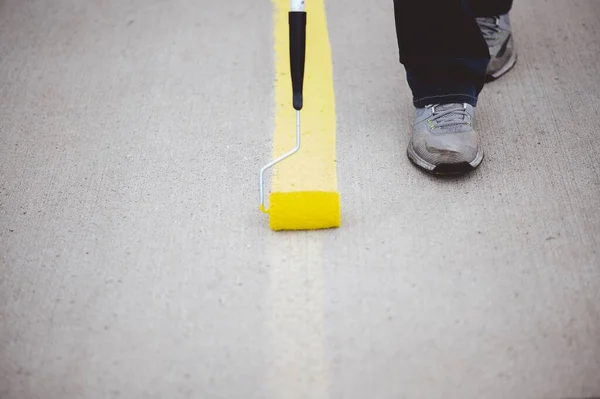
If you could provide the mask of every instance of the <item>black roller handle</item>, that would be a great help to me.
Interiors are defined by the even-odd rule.
[[[303,90],[305,63],[306,43],[306,29],[307,13],[304,11],[289,11],[289,27],[290,61],[293,95],[293,105],[296,110],[301,110],[303,106]]]

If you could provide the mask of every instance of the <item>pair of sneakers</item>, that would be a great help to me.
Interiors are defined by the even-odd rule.
[[[408,157],[413,163],[427,171],[436,174],[450,174],[463,173],[473,170],[482,162],[484,154],[474,127],[474,107],[465,103],[452,103],[450,104],[432,104],[416,109],[412,135],[408,148]],[[477,22],[488,45],[491,58],[487,71],[487,81],[494,80],[505,74],[515,65],[517,57],[512,36],[510,20],[507,14],[491,18],[477,18]]]

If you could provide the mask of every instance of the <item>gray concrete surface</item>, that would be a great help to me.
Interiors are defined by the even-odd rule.
[[[273,117],[271,3],[231,1],[152,0],[0,0],[0,398],[200,398],[204,399],[327,398],[555,398],[600,395],[600,97],[600,1],[516,0],[513,18],[520,56],[516,70],[485,89],[477,113],[487,156],[479,171],[462,179],[435,179],[415,170],[405,156],[411,113],[410,97],[396,52],[391,1],[331,0],[327,2],[337,96],[339,184],[343,199],[343,229],[322,232],[272,233],[257,208],[257,172],[270,156]]]

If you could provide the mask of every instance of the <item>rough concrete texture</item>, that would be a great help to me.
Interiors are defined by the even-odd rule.
[[[337,96],[339,184],[343,203],[343,227],[329,232],[273,233],[257,207],[258,168],[269,160],[273,120],[273,68],[271,5],[268,1],[248,1],[136,0],[0,0],[0,399],[158,398],[247,399],[346,398],[555,398],[600,395],[600,117],[600,1],[516,0],[513,21],[520,57],[516,70],[484,90],[476,115],[487,157],[476,173],[460,179],[435,179],[413,168],[405,154],[412,112],[409,92],[397,57],[391,1],[328,0],[327,4]]]

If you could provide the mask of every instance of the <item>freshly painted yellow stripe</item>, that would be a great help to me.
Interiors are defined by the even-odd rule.
[[[276,230],[322,228],[337,227],[340,223],[340,210],[336,168],[336,127],[335,104],[331,55],[325,12],[324,0],[311,0],[306,2],[307,20],[307,36],[304,87],[304,106],[301,112],[301,128],[302,134],[300,151],[275,166],[273,170],[272,189],[271,227]],[[275,96],[276,106],[273,157],[277,158],[295,146],[296,113],[292,105],[292,89],[289,58],[289,27],[288,22],[289,0],[273,0],[275,8],[275,43],[276,63]],[[292,193],[295,195],[281,195]]]
[[[270,398],[283,399],[329,399],[331,382],[329,365],[326,354],[324,305],[325,291],[323,264],[323,243],[318,238],[301,235],[273,235],[268,236],[267,251],[271,280],[265,301],[268,305],[266,327],[269,342],[268,354]],[[300,151],[276,166],[274,170],[269,213],[272,229],[290,229],[332,227],[339,224],[339,204],[337,189],[335,157],[335,114],[331,60],[323,0],[307,0],[307,56],[304,91],[304,108],[301,112],[302,120],[302,141]],[[273,0],[275,8],[276,81],[276,109],[274,142],[274,158],[279,156],[295,146],[295,111],[292,105],[292,93],[289,66],[288,20],[289,0]]]

